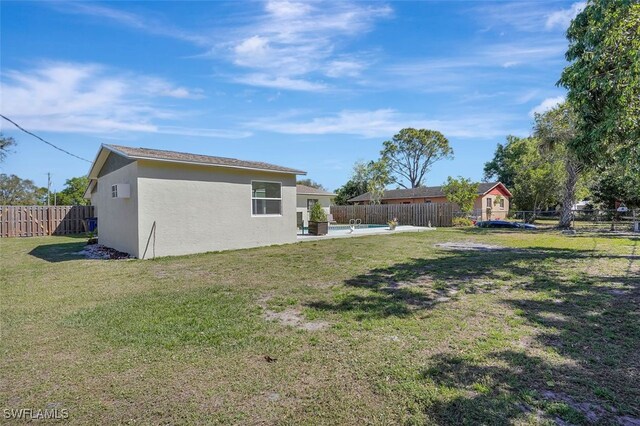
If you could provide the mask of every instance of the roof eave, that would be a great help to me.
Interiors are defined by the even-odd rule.
[[[91,199],[91,192],[96,183],[96,181],[95,179],[91,179],[88,186],[83,194],[83,198],[86,199]]]
[[[338,195],[334,193],[322,193],[304,192],[297,192],[297,195],[306,195],[325,196],[332,196],[334,197]]]
[[[305,175],[308,173],[305,171],[297,170],[293,169],[289,170],[276,170],[263,168],[253,167],[248,167],[227,165],[198,162],[182,160],[168,159],[164,159],[149,157],[134,155],[130,155],[126,158],[129,158],[135,160],[156,161],[168,163],[188,164],[213,167],[228,168],[246,170],[261,171],[265,172],[287,174],[301,175]]]
[[[157,161],[169,163],[188,164],[216,167],[259,171],[275,173],[301,175],[307,175],[306,171],[292,169],[288,170],[276,170],[254,167],[247,167],[227,165],[215,164],[182,160],[156,158],[137,155],[129,155],[122,151],[112,146],[103,143],[98,153],[89,172],[88,177],[92,179],[92,173],[103,150],[107,150],[131,160],[136,160]],[[99,167],[101,167],[106,159],[106,157],[104,157]],[[95,176],[97,179],[97,171]]]
[[[497,187],[500,186],[506,191],[509,197],[512,197],[512,194],[505,185],[501,182],[498,182],[490,188],[488,190],[481,194],[478,194],[483,196],[485,195]]]

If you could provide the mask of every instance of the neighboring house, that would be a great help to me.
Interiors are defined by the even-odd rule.
[[[302,222],[307,226],[309,219],[309,211],[316,202],[320,203],[328,216],[330,213],[330,207],[336,194],[304,185],[296,185],[297,199],[297,207],[298,223]]]
[[[474,215],[483,220],[488,219],[487,208],[491,208],[491,219],[505,219],[509,210],[511,194],[507,188],[501,182],[485,183],[478,183],[478,196],[474,204]],[[427,203],[441,203],[448,202],[446,196],[442,190],[442,186],[434,187],[421,187],[409,189],[402,189],[386,190],[381,200],[381,204],[404,204]],[[347,200],[351,204],[368,204],[371,200],[369,192]]]
[[[110,145],[102,145],[89,172],[90,184],[85,193],[97,210],[99,243],[140,258],[185,254],[296,242],[296,175],[305,175],[303,171],[265,163],[161,150]]]

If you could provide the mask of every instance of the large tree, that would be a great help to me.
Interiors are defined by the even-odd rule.
[[[367,192],[367,182],[359,182],[350,178],[345,184],[336,190],[336,196],[334,199],[334,203],[337,205],[348,205],[348,200],[357,196],[363,194]]]
[[[513,193],[513,207],[522,211],[539,211],[556,205],[561,197],[564,171],[561,159],[554,151],[541,151],[540,146],[540,141],[535,137],[520,138],[513,136],[509,136],[505,145],[499,145],[493,161],[485,164],[485,179],[493,179],[497,178],[504,183],[505,179],[509,183],[508,187]],[[528,215],[528,219],[533,219],[536,215]]]
[[[16,145],[16,142],[14,138],[5,136],[0,133],[0,162],[3,162],[11,148],[11,147]]]
[[[590,193],[592,194],[594,203],[606,209],[614,209],[617,202],[623,201],[628,208],[640,208],[640,163],[632,163],[630,164],[617,162],[613,162],[603,168],[593,176],[590,186]]]
[[[583,161],[573,152],[572,145],[578,136],[577,115],[569,103],[565,102],[544,113],[535,115],[534,135],[540,141],[540,146],[544,153],[552,155],[563,163],[565,172],[563,178],[562,197],[559,224],[559,228],[569,228],[571,224],[573,207],[576,201],[576,191],[584,166]]]
[[[379,203],[386,187],[391,181],[388,169],[386,165],[383,161],[375,161],[365,162],[359,161],[354,164],[352,175],[349,180],[343,186],[336,190],[337,195],[333,201],[338,205],[346,205],[348,200],[362,194],[369,192],[371,193],[371,199],[372,203]]]
[[[442,188],[442,189],[446,196],[448,201],[457,204],[461,212],[468,214],[473,210],[475,200],[478,196],[478,190],[479,184],[470,182],[472,181],[463,177],[453,178],[449,176],[446,183]]]
[[[44,200],[46,197],[46,188],[40,188],[35,185],[34,182],[28,179],[22,179],[15,175],[0,174],[0,205],[33,205],[44,204]]]
[[[453,152],[447,139],[439,132],[434,130],[405,128],[395,135],[392,140],[384,142],[381,158],[387,165],[395,182],[405,188],[415,188],[423,185],[425,175],[433,164],[439,160],[453,158]]]
[[[370,200],[371,204],[380,204],[384,194],[386,186],[393,181],[391,180],[389,168],[385,160],[381,158],[381,160],[368,162],[366,170],[368,183],[367,188],[370,195]]]
[[[521,139],[515,136],[509,135],[505,144],[498,143],[492,160],[484,164],[484,181],[490,181],[495,180],[503,183],[507,188],[512,189],[515,183],[515,178],[518,171],[517,166],[517,159],[525,153],[526,144],[518,143]]]
[[[567,32],[569,47],[565,57],[572,63],[564,69],[559,83],[568,89],[568,99],[575,108],[580,119],[578,137],[572,141],[571,148],[585,161],[598,166],[611,160],[640,162],[640,3],[636,0],[589,0],[583,11],[576,16]]]
[[[89,200],[84,199],[84,193],[89,184],[89,179],[85,176],[71,178],[66,180],[64,189],[57,194],[57,199],[56,201],[58,205],[89,205]]]
[[[484,182],[496,181],[501,182],[508,188],[512,190],[515,185],[516,177],[521,170],[521,158],[526,154],[531,142],[528,138],[520,138],[516,136],[509,135],[505,144],[498,143],[492,160],[484,164]]]

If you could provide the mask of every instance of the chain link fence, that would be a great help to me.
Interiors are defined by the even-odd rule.
[[[638,223],[640,220],[640,210],[629,210],[625,212],[620,212],[614,209],[590,209],[588,210],[572,210],[571,215],[571,226],[575,229],[611,231],[619,231],[640,232]],[[560,218],[560,212],[556,211],[512,211],[510,214],[510,219],[529,223],[533,223],[539,227],[546,228],[552,228],[558,226]]]

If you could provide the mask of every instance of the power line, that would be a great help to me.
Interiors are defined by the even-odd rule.
[[[45,140],[39,136],[25,129],[15,122],[4,115],[0,114],[0,117],[11,123],[19,129],[24,132],[34,137],[56,149],[66,154],[89,163],[93,163],[90,160],[83,158],[57,146]]]

